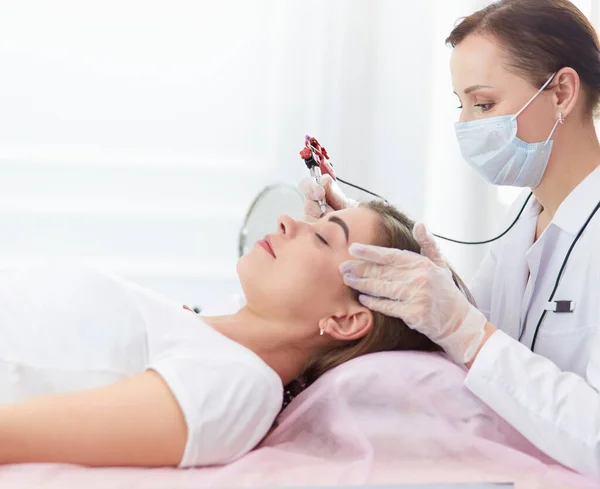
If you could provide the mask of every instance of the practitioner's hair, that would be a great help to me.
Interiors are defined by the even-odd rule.
[[[550,75],[565,67],[569,67],[575,70],[579,76],[585,93],[587,114],[593,113],[597,108],[600,98],[600,45],[597,34],[589,20],[570,0],[501,0],[493,3],[461,20],[454,28],[446,40],[447,45],[455,47],[471,34],[483,34],[497,40],[505,50],[508,69],[528,79],[533,86],[538,87],[543,85]]]

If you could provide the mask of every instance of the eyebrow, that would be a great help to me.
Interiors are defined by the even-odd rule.
[[[343,220],[336,216],[332,216],[327,220],[330,222],[338,224],[343,230],[346,238],[346,241],[348,244],[349,240],[349,229],[347,225]]]
[[[493,88],[495,88],[494,87],[486,85],[482,85],[478,84],[479,85],[473,85],[469,87],[464,90],[464,94],[468,94],[472,92],[480,89]]]

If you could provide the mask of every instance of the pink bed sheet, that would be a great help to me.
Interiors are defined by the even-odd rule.
[[[211,487],[272,487],[316,485],[346,485],[496,481],[515,483],[515,488],[600,488],[600,481],[580,476],[545,457],[491,410],[474,397],[463,385],[465,372],[438,354],[392,352],[375,354],[356,359],[329,372],[292,402],[279,418],[279,425],[256,450],[227,466],[180,470],[176,469],[90,468],[66,465],[37,464],[0,467],[0,488],[94,488],[185,489]]]

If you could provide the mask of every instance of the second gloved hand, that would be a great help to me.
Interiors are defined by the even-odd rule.
[[[414,224],[412,232],[413,236],[421,248],[421,254],[430,259],[433,263],[450,271],[445,260],[442,256],[441,252],[434,237],[427,230],[424,224],[420,222]]]
[[[484,315],[472,305],[457,287],[448,268],[444,264],[438,265],[426,257],[412,252],[390,248],[353,244],[350,248],[350,253],[359,259],[343,263],[340,268],[346,284],[361,293],[360,302],[370,309],[384,314],[402,319],[409,327],[422,333],[444,349],[456,363],[467,364],[473,360],[485,338],[485,326],[487,321]]]
[[[337,183],[328,175],[321,176],[321,185],[317,184],[312,177],[306,177],[299,183],[299,188],[305,199],[304,208],[304,219],[308,222],[313,222],[319,219],[321,215],[321,210],[317,201],[324,199],[326,200],[326,213],[352,207],[358,206],[357,202],[347,197],[342,191]]]

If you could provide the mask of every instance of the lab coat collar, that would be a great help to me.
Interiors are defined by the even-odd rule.
[[[600,166],[591,173],[574,189],[571,192],[561,204],[553,218],[552,223],[573,236],[576,236],[593,210],[600,200]]]

